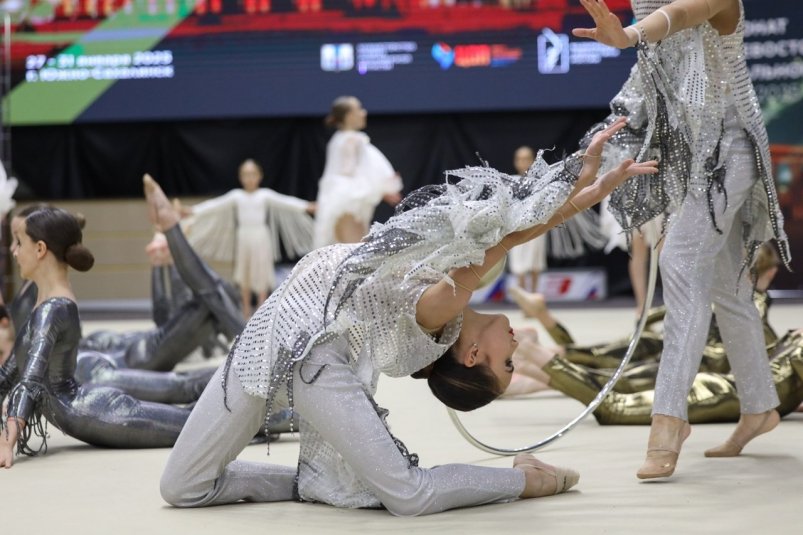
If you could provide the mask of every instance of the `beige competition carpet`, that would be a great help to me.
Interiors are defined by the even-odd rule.
[[[581,472],[580,484],[570,493],[553,497],[459,510],[418,518],[397,518],[378,510],[344,510],[322,505],[292,503],[244,504],[193,510],[170,509],[159,497],[158,480],[169,450],[102,450],[79,443],[51,427],[50,450],[41,458],[19,458],[13,469],[0,471],[0,533],[165,534],[425,533],[456,534],[632,534],[728,533],[803,534],[803,412],[786,417],[775,431],[751,443],[741,457],[733,459],[705,459],[702,451],[726,438],[732,424],[696,425],[683,450],[675,477],[662,482],[640,483],[634,475],[643,458],[647,435],[647,427],[601,427],[590,417],[557,442],[535,454],[549,463],[572,466]],[[378,399],[388,409],[393,432],[421,457],[421,466],[458,462],[509,467],[511,459],[492,456],[475,449],[458,434],[441,405],[430,396],[423,381],[382,378]],[[529,445],[559,429],[582,409],[580,403],[548,391],[523,400],[499,401],[464,420],[480,439],[505,448]],[[556,314],[582,342],[604,341],[625,334],[634,322],[630,308],[557,310]],[[288,436],[273,444],[269,459],[264,445],[250,446],[242,458],[295,466],[298,448],[297,437]],[[803,306],[777,304],[770,314],[777,331],[803,326]],[[84,332],[105,328],[126,330],[149,327],[146,321],[86,322]],[[509,313],[515,327],[529,324],[516,312]],[[195,357],[187,366],[209,364]]]

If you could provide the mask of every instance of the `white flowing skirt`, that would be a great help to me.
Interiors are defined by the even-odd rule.
[[[313,249],[336,243],[334,230],[337,221],[346,214],[350,214],[367,228],[372,221],[376,207],[381,203],[383,197],[387,194],[400,191],[401,183],[395,175],[384,179],[379,179],[365,175],[348,176],[340,175],[329,175],[322,178],[319,183],[313,243]]]
[[[236,253],[234,265],[234,280],[241,288],[247,288],[256,293],[272,290],[275,286],[275,279],[273,249],[272,240],[267,227],[263,225],[252,227],[237,227]]]
[[[511,249],[509,255],[509,270],[515,275],[523,275],[532,271],[536,271],[540,272],[545,270],[547,266],[546,235],[542,235],[530,241]]]

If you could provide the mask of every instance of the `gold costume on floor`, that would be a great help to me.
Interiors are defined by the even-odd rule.
[[[626,353],[629,343],[629,339],[621,339],[608,344],[585,346],[576,345],[570,333],[560,323],[546,330],[556,343],[564,347],[566,351],[565,358],[571,362],[592,368],[605,369],[616,368]],[[645,330],[631,360],[632,364],[656,360],[663,347],[663,339],[660,333]]]
[[[601,370],[602,376],[610,376],[610,373],[603,370],[617,368],[627,351],[630,342],[630,338],[623,338],[610,343],[585,346],[577,345],[571,335],[565,327],[558,323],[553,327],[546,329],[556,344],[563,346],[566,351],[564,358],[572,363]],[[654,380],[658,362],[663,346],[663,333],[656,330],[657,325],[663,321],[666,311],[664,306],[654,308],[649,311],[645,330],[637,346],[627,371],[639,369],[632,377],[640,376],[647,379],[636,391],[654,388]],[[730,373],[730,366],[726,358],[724,346],[714,315],[710,328],[707,342],[703,352],[700,371],[718,373]],[[762,320],[766,347],[770,350],[779,338],[768,322],[768,313],[771,301],[767,293],[755,291],[753,300]]]
[[[688,397],[689,423],[737,422],[740,416],[740,406],[733,377],[727,374],[702,372],[697,374]],[[769,354],[772,375],[781,403],[777,410],[783,416],[795,410],[803,401],[803,335],[791,332],[778,340]],[[601,425],[650,425],[654,390],[635,391],[636,387],[630,384],[630,378],[625,374],[616,387],[633,393],[610,392],[593,414]],[[550,386],[587,405],[597,394],[607,379],[598,372],[570,362],[556,355],[543,369],[550,377]]]
[[[650,425],[655,382],[662,345],[662,336],[652,328],[663,319],[665,311],[662,306],[650,311],[648,321],[649,328],[640,342],[634,357],[635,362],[628,367],[612,391],[593,414],[601,425]],[[620,362],[630,340],[624,339],[609,344],[593,346],[576,346],[570,334],[562,325],[547,330],[554,341],[566,347],[566,356],[555,356],[543,369],[550,377],[550,386],[587,405],[596,396]],[[728,374],[730,368],[716,322],[712,323],[700,370],[695,379],[688,397],[690,423],[737,422],[740,416],[740,406],[733,377]],[[755,292],[754,301],[761,315],[773,379],[781,401],[778,410],[782,416],[795,410],[803,400],[803,336],[791,332],[779,339],[767,320],[770,301],[766,293]]]

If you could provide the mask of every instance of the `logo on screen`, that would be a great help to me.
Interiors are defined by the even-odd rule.
[[[544,28],[541,34],[537,37],[538,60],[538,70],[543,74],[560,74],[568,72],[570,67],[570,57],[569,36],[566,34],[557,34],[549,28]]]
[[[523,51],[519,48],[514,48],[499,44],[473,44],[457,45],[453,48],[442,42],[433,45],[432,52],[433,57],[443,70],[447,70],[453,65],[460,68],[485,67],[503,67],[513,64],[521,58]]]
[[[491,65],[493,67],[502,67],[510,65],[521,59],[523,52],[521,48],[510,47],[506,45],[497,45],[491,45],[491,58],[492,56]]]
[[[345,43],[343,44],[325,44],[321,46],[320,58],[322,70],[328,72],[340,72],[350,70],[354,68],[354,48],[352,44]]]
[[[432,55],[435,60],[443,70],[448,70],[454,62],[455,58],[455,52],[451,47],[444,43],[435,43],[432,48]]]

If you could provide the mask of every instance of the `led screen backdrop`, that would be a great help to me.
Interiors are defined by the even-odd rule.
[[[194,0],[34,0],[16,16],[13,31],[13,86],[9,106],[11,124],[59,124],[75,122],[230,117],[321,115],[337,94],[359,94],[373,113],[570,108],[602,107],[621,83],[634,59],[632,49],[624,52],[569,37],[568,30],[588,20],[575,0]],[[609,5],[629,21],[628,0],[611,0]]]
[[[435,112],[603,107],[622,82],[634,60],[633,50],[620,51],[568,36],[570,29],[590,21],[576,0],[35,0],[18,2],[12,30],[12,92],[6,100],[6,121],[13,125],[132,120],[321,115],[336,94],[359,94],[373,113]],[[747,0],[749,40],[801,38],[800,16],[790,11],[785,0]],[[763,61],[801,55],[798,47],[767,50],[756,46],[748,56],[763,63],[755,71],[765,95],[787,90],[785,77],[800,80],[800,61],[780,69]],[[609,0],[608,5],[626,21],[631,18],[628,0]]]
[[[11,126],[243,117],[324,116],[332,99],[339,94],[357,94],[373,114],[538,110],[604,108],[627,74],[635,58],[632,49],[621,52],[568,36],[570,28],[590,23],[576,0],[6,0],[2,5],[12,12],[11,91],[3,99],[4,121]],[[747,11],[746,50],[753,80],[762,103],[771,141],[779,194],[796,258],[795,273],[803,273],[803,44],[803,11],[787,0],[743,0]],[[608,5],[626,21],[631,19],[628,0],[609,0]],[[798,275],[780,274],[784,287],[802,287]]]

